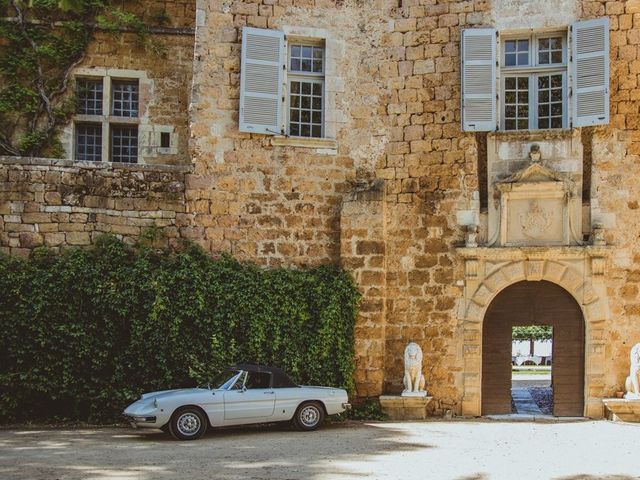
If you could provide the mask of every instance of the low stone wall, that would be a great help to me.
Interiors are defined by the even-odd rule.
[[[9,157],[0,157],[0,251],[16,255],[27,255],[32,249],[43,245],[56,249],[66,246],[89,245],[98,234],[109,233],[133,241],[148,228],[157,227],[164,233],[160,241],[167,245],[178,243],[180,235],[179,225],[185,209],[184,197],[186,166],[125,165]]]

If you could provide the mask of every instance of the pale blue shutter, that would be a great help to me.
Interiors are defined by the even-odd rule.
[[[497,38],[495,29],[487,28],[462,30],[461,46],[462,98],[462,113],[462,131],[495,131],[497,122],[496,107],[496,48]]]
[[[261,29],[244,27],[242,36],[239,130],[245,132],[271,134],[281,134],[282,87],[284,63],[284,34],[278,30]]]
[[[609,124],[609,18],[601,18],[592,20],[577,22],[572,25],[572,76],[573,96],[572,121],[574,127]]]

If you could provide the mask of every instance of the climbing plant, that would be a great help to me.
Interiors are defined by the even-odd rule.
[[[194,245],[180,252],[160,251],[141,245],[133,248],[112,237],[103,237],[94,247],[67,250],[62,255],[37,249],[29,260],[0,255],[0,405],[0,422],[72,420],[107,422],[117,421],[123,408],[143,392],[208,383],[224,366],[237,362],[254,362],[282,367],[298,382],[309,385],[331,385],[352,389],[354,327],[359,295],[349,274],[328,265],[311,269],[267,269],[239,262],[228,256],[215,259]]]
[[[160,49],[158,43],[150,39],[148,27],[143,19],[112,4],[112,0],[0,0],[0,155],[15,155],[60,157],[64,153],[57,136],[60,126],[66,123],[75,109],[74,95],[67,95],[70,86],[73,69],[81,63],[96,29],[111,31],[132,31],[137,33],[144,44],[158,53]],[[162,18],[155,13],[155,18]]]

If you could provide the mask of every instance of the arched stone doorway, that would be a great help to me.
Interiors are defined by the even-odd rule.
[[[511,413],[511,354],[512,326],[547,325],[553,327],[553,358],[552,381],[554,393],[553,414],[557,416],[582,416],[584,412],[584,335],[585,329],[582,311],[575,299],[562,287],[547,281],[520,281],[500,291],[488,306],[483,323],[482,342],[482,414],[504,414]]]

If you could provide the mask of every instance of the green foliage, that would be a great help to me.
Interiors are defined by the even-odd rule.
[[[140,44],[147,50],[160,55],[163,51],[163,45],[152,38],[148,28],[142,18],[111,5],[111,0],[0,0],[0,155],[17,155],[34,156],[59,153],[57,138],[59,127],[66,123],[74,111],[73,104],[67,97],[70,77],[74,67],[80,63],[97,27],[112,32],[130,31],[136,33]],[[151,21],[157,21],[156,13],[151,15]]]
[[[537,325],[532,326],[513,327],[512,332],[512,336],[513,340],[527,341],[544,340],[548,340],[552,339],[553,331],[551,326]]]
[[[379,400],[376,398],[368,398],[365,402],[354,406],[347,414],[348,418],[355,420],[383,420],[385,416],[382,410]]]
[[[215,260],[195,246],[178,253],[153,250],[144,246],[132,248],[111,237],[103,237],[93,248],[71,249],[60,255],[37,249],[29,260],[0,255],[0,329],[0,421],[47,421],[59,419],[100,422],[116,420],[124,407],[142,392],[205,383],[227,364],[243,361],[277,365],[285,369],[297,382],[353,388],[353,330],[359,296],[349,275],[328,265],[310,270],[263,269],[251,264],[242,264],[227,255]]]

